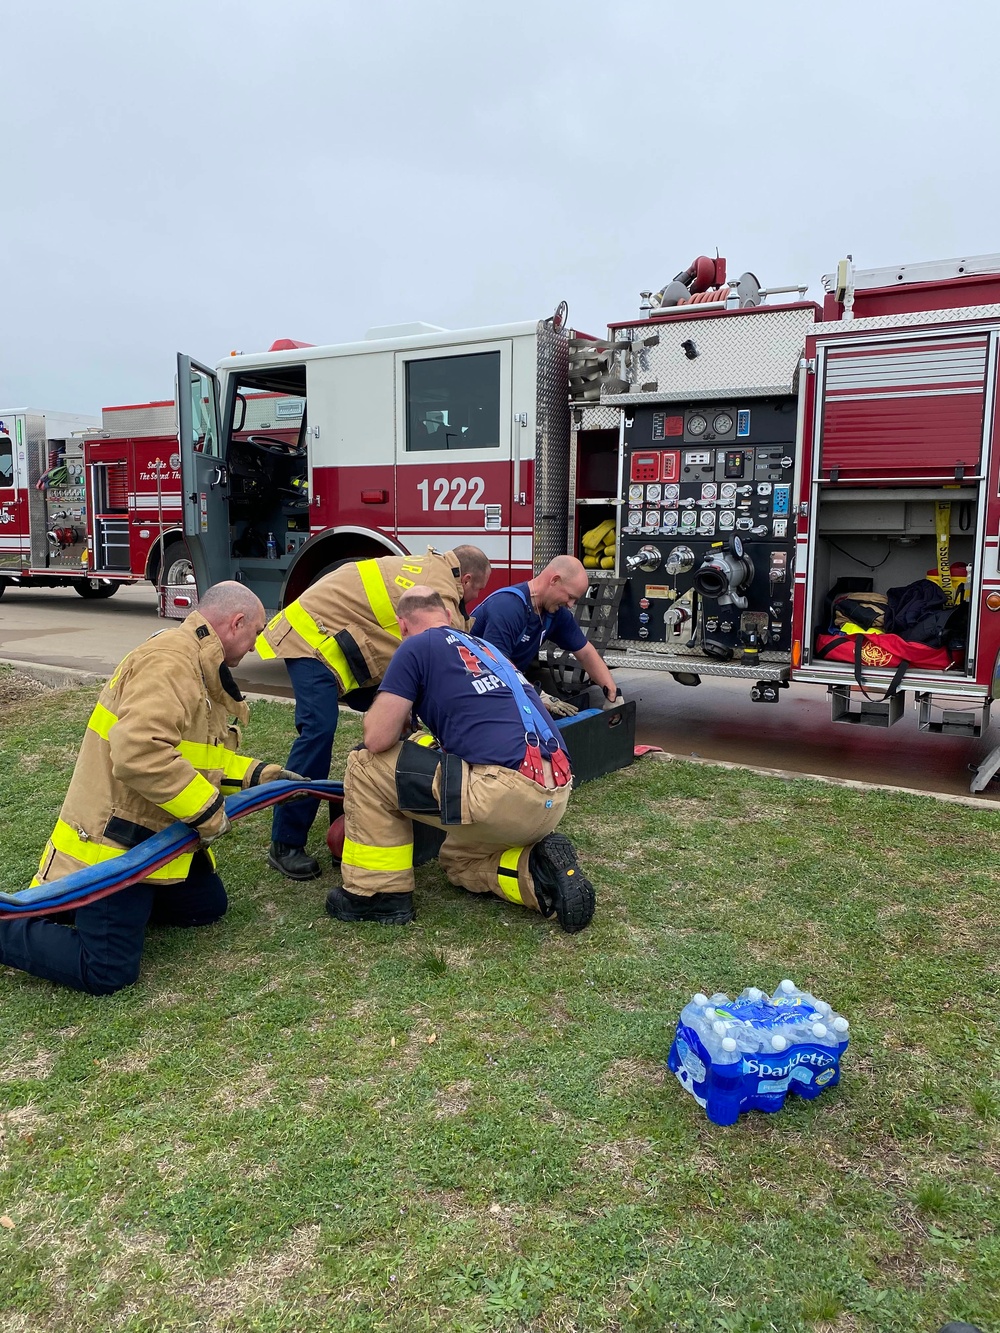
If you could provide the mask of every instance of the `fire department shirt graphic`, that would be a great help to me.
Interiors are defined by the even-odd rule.
[[[403,641],[391,660],[380,689],[413,702],[415,712],[445,749],[471,764],[498,764],[517,771],[525,757],[525,728],[510,688],[492,670],[485,650],[480,656],[459,641],[448,627],[436,627]],[[540,699],[531,686],[524,682],[530,701],[544,712]]]
[[[549,640],[566,651],[576,652],[588,642],[571,612],[565,607],[541,617],[532,609],[527,582],[498,590],[487,598],[473,611],[474,624],[473,633],[497,646],[519,670],[524,670],[534,661],[544,640]]]

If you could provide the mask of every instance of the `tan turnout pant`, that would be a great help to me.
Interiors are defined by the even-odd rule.
[[[572,786],[543,787],[522,775],[500,765],[462,765],[462,824],[444,825],[433,815],[401,813],[397,802],[396,767],[401,745],[379,753],[356,749],[349,754],[344,783],[345,837],[342,866],[344,888],[355,895],[411,892],[414,885],[413,870],[412,819],[442,829],[447,837],[437,857],[451,882],[474,893],[490,893],[538,911],[539,907],[528,865],[532,846],[557,827],[566,808]],[[434,797],[440,799],[440,770],[434,777]],[[550,765],[545,768],[551,782]]]

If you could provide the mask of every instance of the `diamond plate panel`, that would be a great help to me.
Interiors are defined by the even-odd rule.
[[[568,330],[555,330],[551,320],[539,321],[537,335],[536,426],[534,477],[534,523],[533,566],[536,573],[555,556],[566,552],[568,539],[570,422],[567,396],[568,374]]]
[[[632,403],[695,400],[734,396],[751,397],[792,393],[806,335],[815,328],[815,308],[810,305],[785,309],[758,309],[672,319],[636,327],[631,357],[622,357],[631,388],[626,394],[602,393],[602,404],[626,406]],[[681,345],[689,340],[698,354],[691,359]],[[641,346],[650,337],[658,340],[654,347]]]
[[[47,516],[45,493],[37,489],[37,482],[48,467],[48,445],[44,418],[35,416],[25,416],[25,428],[26,458],[28,473],[28,505],[31,540],[31,563],[33,568],[44,568],[49,564],[46,538]]]
[[[855,332],[859,332],[946,323],[963,323],[973,320],[1000,320],[1000,303],[977,306],[926,311],[903,312],[898,314],[855,319],[848,321],[831,321],[817,323],[808,329],[808,333],[823,336],[834,334],[849,336]]]
[[[752,680],[787,680],[790,675],[790,663],[785,663],[762,661],[749,666],[739,663],[730,663],[675,653],[659,653],[650,651],[646,645],[642,645],[642,651],[614,651],[622,645],[615,644],[611,651],[601,654],[609,668],[691,673],[701,676],[716,676]]]
[[[619,408],[608,406],[582,406],[573,405],[573,415],[574,427],[579,430],[617,429],[619,425]]]
[[[166,404],[156,403],[131,406],[104,408],[102,414],[103,431],[112,437],[155,436],[177,435],[175,404]]]

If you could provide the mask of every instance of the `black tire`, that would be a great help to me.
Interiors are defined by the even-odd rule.
[[[5,581],[0,580],[0,597],[2,597],[6,589],[7,585]]]
[[[159,586],[176,585],[187,582],[194,586],[194,573],[189,554],[183,540],[173,539],[166,544],[159,576]]]
[[[116,593],[122,584],[118,581],[112,580],[97,580],[83,579],[74,583],[75,591],[83,598],[89,600],[101,600],[108,599]]]

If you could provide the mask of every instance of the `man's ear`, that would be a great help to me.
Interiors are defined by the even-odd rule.
[[[399,619],[398,623],[400,627],[401,635],[401,639],[406,639],[409,635],[409,629],[407,621],[404,619]]]
[[[448,624],[454,624],[454,619],[451,608],[447,606],[445,607],[448,618]]]

